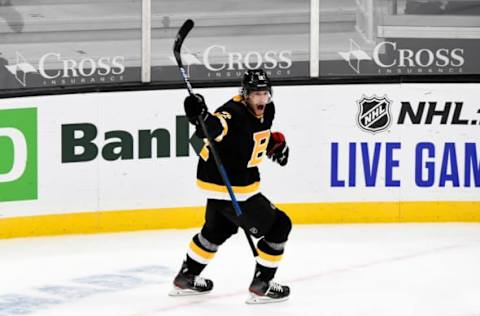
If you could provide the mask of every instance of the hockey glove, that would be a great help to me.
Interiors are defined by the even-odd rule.
[[[194,95],[190,95],[184,99],[184,109],[190,123],[196,125],[200,122],[197,121],[199,115],[204,121],[208,115],[208,109],[205,103],[204,97],[198,93]]]
[[[289,153],[289,149],[286,143],[285,138],[283,134],[279,132],[272,132],[270,140],[267,149],[267,156],[273,160],[271,161],[277,162],[280,166],[284,166],[287,164],[288,160]]]

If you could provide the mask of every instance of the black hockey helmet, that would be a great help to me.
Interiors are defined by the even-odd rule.
[[[264,70],[259,68],[257,69],[251,69],[246,71],[243,76],[242,81],[242,95],[246,96],[252,91],[268,91],[272,96],[272,89],[271,82],[268,76]]]

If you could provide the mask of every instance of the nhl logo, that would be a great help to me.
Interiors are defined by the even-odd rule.
[[[384,130],[389,127],[391,121],[390,106],[392,102],[388,100],[386,96],[380,98],[374,95],[373,97],[369,97],[363,96],[361,100],[357,101],[359,107],[359,111],[357,115],[357,121],[361,129],[370,132],[375,133]]]

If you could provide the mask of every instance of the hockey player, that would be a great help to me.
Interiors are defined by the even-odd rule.
[[[291,228],[291,221],[285,213],[277,208],[263,195],[259,192],[260,178],[258,167],[266,155],[281,166],[287,165],[289,149],[282,133],[270,131],[275,112],[274,104],[271,100],[272,96],[271,81],[262,69],[247,70],[243,77],[241,92],[216,110],[214,114],[210,114],[201,95],[189,96],[185,99],[184,106],[189,121],[197,127],[196,135],[205,139],[197,120],[198,115],[203,118],[226,170],[234,192],[243,213],[240,217],[236,216],[230,197],[216,166],[207,144],[201,149],[197,172],[197,185],[206,191],[208,196],[206,208],[205,222],[200,232],[194,236],[190,243],[186,256],[179,273],[174,280],[174,288],[170,295],[174,296],[209,293],[213,287],[213,281],[198,276],[214,256],[220,246],[242,226],[253,236],[260,239],[257,244],[258,255],[253,279],[249,288],[250,296],[246,303],[267,303],[287,300],[289,293],[289,287],[275,283],[273,279],[282,256]]]

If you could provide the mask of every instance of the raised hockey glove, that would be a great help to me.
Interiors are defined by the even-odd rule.
[[[277,162],[280,166],[284,166],[287,164],[288,160],[289,153],[289,149],[286,143],[285,138],[283,134],[279,132],[272,132],[269,143],[267,149],[267,156],[273,160],[271,161]]]
[[[199,116],[204,120],[208,117],[208,109],[205,103],[204,97],[198,93],[194,95],[190,95],[184,99],[184,106],[185,112],[190,123],[196,125],[200,122],[197,121]]]

